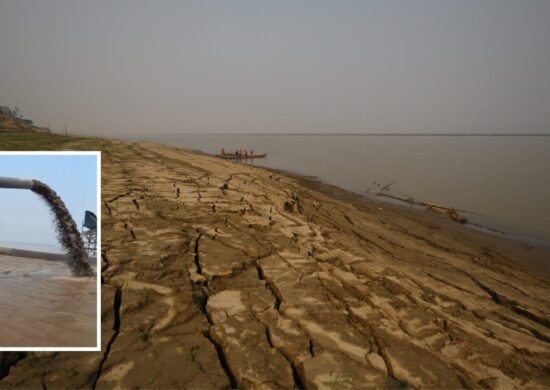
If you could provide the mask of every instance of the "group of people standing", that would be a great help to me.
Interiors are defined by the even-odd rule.
[[[226,156],[227,154],[234,155],[241,158],[245,158],[252,157],[254,156],[254,152],[253,149],[248,150],[246,149],[238,149],[234,152],[236,153],[226,153],[225,149],[223,148],[221,148],[220,155],[222,156]]]

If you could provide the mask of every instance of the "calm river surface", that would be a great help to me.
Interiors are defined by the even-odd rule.
[[[254,149],[254,153],[268,153],[267,159],[254,160],[254,165],[283,169],[306,175],[316,176],[324,181],[361,194],[375,183],[384,185],[394,182],[390,189],[393,193],[468,211],[465,215],[471,221],[521,235],[550,242],[550,136],[448,136],[286,135],[160,135],[139,138],[182,148],[194,149],[216,154],[222,146],[228,151],[237,148]]]

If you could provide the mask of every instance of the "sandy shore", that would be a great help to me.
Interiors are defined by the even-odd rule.
[[[153,144],[83,139],[66,146],[76,150],[103,150],[102,226],[103,232],[102,353],[26,355],[0,382],[0,388],[33,387],[162,388],[397,388],[537,388],[550,386],[550,283],[541,266],[549,250],[473,231],[444,217],[372,201],[315,181]]]

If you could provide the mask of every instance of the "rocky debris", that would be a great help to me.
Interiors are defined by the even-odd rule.
[[[550,282],[525,271],[519,263],[525,252],[501,249],[503,243],[414,211],[369,204],[351,204],[304,187],[298,180],[241,164],[230,163],[153,144],[110,141],[103,146],[103,276],[102,353],[29,355],[15,363],[0,383],[0,388],[32,387],[151,388],[425,388],[506,388],[549,387],[550,351]],[[94,141],[80,141],[72,146],[77,149],[96,148]]]

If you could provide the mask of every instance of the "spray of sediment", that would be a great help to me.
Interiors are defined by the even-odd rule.
[[[64,203],[58,195],[47,185],[37,180],[33,180],[31,190],[42,197],[42,198],[48,205],[52,213],[55,217],[55,225],[58,238],[61,244],[67,251],[69,255],[68,264],[74,276],[93,276],[94,272],[90,264],[87,260],[87,255],[82,238],[76,224],[67,209]]]

